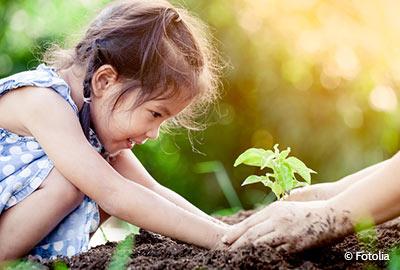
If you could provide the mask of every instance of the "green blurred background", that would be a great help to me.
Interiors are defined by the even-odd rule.
[[[254,168],[243,166],[233,168],[233,162],[240,153],[251,147],[271,148],[275,143],[279,143],[281,149],[290,146],[293,154],[301,159],[311,168],[319,173],[313,177],[313,183],[337,180],[345,175],[389,157],[399,148],[398,85],[400,81],[400,18],[398,14],[400,3],[396,1],[300,0],[224,0],[208,1],[188,0],[173,2],[185,7],[209,24],[216,39],[216,47],[227,64],[222,77],[222,98],[212,111],[209,119],[211,123],[207,130],[192,135],[195,151],[184,130],[175,135],[162,135],[158,141],[135,147],[134,151],[155,178],[164,185],[174,190],[208,213],[234,206],[239,204],[227,185],[228,199],[224,194],[217,180],[224,181],[225,172],[237,193],[244,208],[252,208],[263,201],[269,191],[260,184],[243,187],[239,186],[248,174],[259,173]],[[20,0],[10,1],[0,0],[0,77],[35,67],[42,52],[53,42],[71,45],[77,40],[88,22],[107,1],[83,0],[65,1],[57,0]],[[207,172],[217,169],[217,173]],[[207,164],[201,162],[214,161]]]

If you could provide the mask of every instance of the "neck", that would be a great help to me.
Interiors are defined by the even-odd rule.
[[[84,69],[80,66],[74,64],[70,67],[66,69],[62,69],[58,72],[60,77],[68,84],[71,90],[71,96],[73,100],[77,106],[79,111],[80,111],[83,105],[83,82],[85,74],[85,73]]]

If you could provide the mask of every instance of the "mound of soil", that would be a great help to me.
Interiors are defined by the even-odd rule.
[[[278,252],[269,246],[247,246],[231,252],[221,251],[209,251],[142,230],[135,238],[136,244],[128,262],[128,269],[367,269],[384,269],[389,261],[372,259],[368,260],[361,256],[356,260],[356,252],[369,252],[373,254],[388,254],[391,248],[400,244],[400,220],[399,218],[377,226],[377,237],[374,236],[360,245],[355,235],[351,235],[333,244],[299,253],[290,255]],[[64,260],[70,269],[107,269],[117,243],[109,243],[96,247],[86,252]],[[239,213],[230,217],[220,218],[226,222],[232,224],[238,222],[253,213],[248,211]],[[53,268],[55,262],[42,260],[41,263],[49,268]],[[350,252],[353,256],[349,261],[345,259],[346,252]]]

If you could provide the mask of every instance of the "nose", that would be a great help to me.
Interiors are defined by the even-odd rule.
[[[160,126],[158,126],[150,130],[146,133],[146,136],[150,139],[154,140],[158,138],[159,134]]]

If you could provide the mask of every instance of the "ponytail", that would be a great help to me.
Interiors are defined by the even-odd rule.
[[[102,65],[104,60],[103,55],[101,51],[101,40],[96,39],[94,43],[91,47],[87,48],[87,52],[90,53],[91,50],[92,53],[88,60],[88,65],[85,77],[83,81],[83,105],[79,113],[79,121],[81,124],[85,137],[89,140],[90,133],[89,133],[91,126],[92,128],[92,123],[90,115],[90,107],[92,91],[92,78],[95,71]]]

